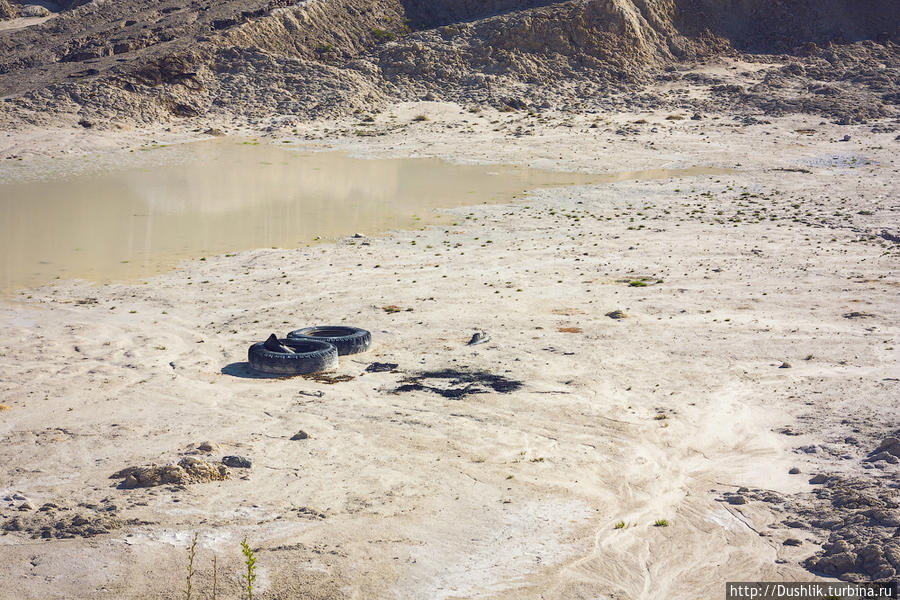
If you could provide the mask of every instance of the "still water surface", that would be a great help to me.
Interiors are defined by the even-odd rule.
[[[441,221],[434,209],[486,203],[508,202],[525,191],[542,187],[598,183],[620,180],[720,173],[713,169],[661,170],[598,175],[557,172],[513,166],[455,164],[432,158],[396,159],[358,159],[336,152],[310,153],[282,147],[226,139],[161,148],[131,156],[130,165],[72,176],[61,171],[37,181],[0,183],[0,294],[61,279],[81,278],[99,282],[137,279],[170,269],[181,260],[263,247],[295,247],[360,232],[369,235],[391,229],[407,229]]]

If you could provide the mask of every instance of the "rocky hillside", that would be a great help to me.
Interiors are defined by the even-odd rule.
[[[8,2],[8,0],[0,0],[0,20],[6,20],[11,19],[17,16],[17,11],[13,5]]]
[[[677,79],[679,63],[704,60],[723,54],[752,53],[751,60],[784,64],[751,90],[709,82],[715,104],[767,111],[809,110],[851,120],[898,114],[900,16],[895,0],[572,0],[305,0],[296,5],[289,0],[193,0],[188,3],[171,0],[97,0],[66,10],[38,25],[0,29],[0,124],[43,123],[63,120],[101,126],[114,121],[141,124],[228,114],[254,118],[288,115],[304,118],[369,110],[392,99],[440,98],[518,108],[571,107],[635,102],[638,85]],[[0,13],[15,14],[17,7],[0,0]]]

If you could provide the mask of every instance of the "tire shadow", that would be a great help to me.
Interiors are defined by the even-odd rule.
[[[229,364],[222,368],[220,372],[225,375],[246,379],[282,379],[286,377],[285,375],[269,374],[256,371],[251,368],[248,362],[237,362]]]

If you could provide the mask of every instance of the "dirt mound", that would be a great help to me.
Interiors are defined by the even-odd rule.
[[[870,117],[888,113],[898,104],[896,82],[898,19],[892,0],[873,0],[862,5],[845,0],[787,2],[687,0],[492,0],[485,2],[454,0],[340,0],[294,4],[287,0],[226,0],[210,5],[177,3],[173,0],[131,0],[119,4],[92,2],[67,11],[44,24],[0,33],[0,96],[8,97],[0,109],[0,122],[47,124],[67,115],[72,124],[85,120],[100,127],[110,119],[139,125],[179,119],[222,116],[267,117],[278,115],[306,118],[370,110],[394,98],[413,100],[429,97],[515,107],[565,107],[572,103],[601,103],[613,92],[629,92],[680,61],[694,61],[737,51],[802,53],[806,58],[781,58],[790,63],[809,59],[799,71],[783,72],[783,79],[843,83],[875,92],[859,98],[838,88],[810,91],[801,85],[790,91],[776,73],[756,90],[720,89],[727,101],[769,111],[808,111],[832,114],[844,104],[872,107]],[[880,41],[883,51],[868,46],[864,61],[849,60],[841,48],[822,50],[820,46],[863,40]],[[858,81],[860,64],[869,65],[865,81]],[[853,108],[854,119],[866,112]]]
[[[156,465],[133,467],[128,467],[117,472],[110,476],[111,479],[122,479],[121,488],[128,489],[143,487],[152,487],[164,485],[180,485],[229,479],[229,471],[225,465],[213,465],[197,457],[185,456],[178,463],[160,466]]]

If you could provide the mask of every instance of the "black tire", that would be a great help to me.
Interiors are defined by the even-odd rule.
[[[341,326],[320,326],[300,329],[288,333],[287,340],[300,339],[324,341],[334,345],[337,349],[339,355],[346,355],[364,352],[370,349],[372,341],[370,332],[360,328]]]
[[[263,342],[253,344],[248,351],[248,360],[252,369],[265,373],[284,375],[307,374],[326,370],[336,365],[338,360],[337,348],[333,345],[324,341],[312,339],[281,339],[280,343],[294,350],[294,354],[283,352],[276,352],[266,349]]]

